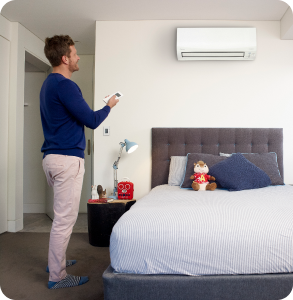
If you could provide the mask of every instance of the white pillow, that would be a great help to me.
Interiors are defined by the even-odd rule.
[[[232,155],[233,154],[228,154],[220,152],[219,155],[222,156],[227,157],[231,157]]]
[[[173,186],[180,186],[184,178],[186,165],[187,157],[185,156],[171,156],[170,168],[169,170],[168,185]]]

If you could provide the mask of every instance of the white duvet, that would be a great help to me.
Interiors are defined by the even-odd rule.
[[[111,235],[110,248],[111,264],[116,272],[143,274],[177,274],[196,275],[284,273],[293,272],[293,186],[271,186],[259,189],[233,192],[222,190],[196,192],[192,190],[185,190],[175,186],[162,185],[155,188],[147,195],[141,199],[127,212],[121,217],[114,227]]]

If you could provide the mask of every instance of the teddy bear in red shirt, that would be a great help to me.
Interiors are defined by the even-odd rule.
[[[191,186],[196,191],[202,191],[209,190],[214,191],[218,185],[214,182],[209,184],[209,180],[214,181],[215,181],[215,177],[206,174],[210,171],[209,170],[208,166],[203,161],[199,161],[196,163],[194,163],[194,175],[191,176],[190,179],[194,180]]]

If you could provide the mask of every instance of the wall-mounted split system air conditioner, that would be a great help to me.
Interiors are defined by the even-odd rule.
[[[256,28],[177,28],[177,54],[178,60],[254,60],[256,56]]]

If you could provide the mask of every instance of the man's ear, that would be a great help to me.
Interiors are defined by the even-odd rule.
[[[61,61],[62,59],[62,63],[66,64],[67,66],[69,62],[69,58],[65,55],[63,56],[62,57]]]

